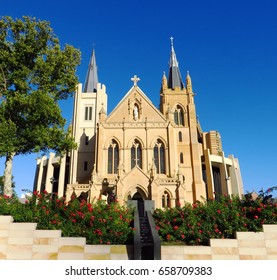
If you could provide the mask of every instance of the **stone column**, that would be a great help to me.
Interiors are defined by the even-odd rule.
[[[39,166],[36,168],[39,168],[37,181],[36,184],[36,191],[40,191],[41,189],[42,179],[43,173],[43,169],[44,161],[46,160],[46,156],[41,157],[43,158],[37,160],[37,165]]]
[[[64,193],[65,174],[66,160],[66,154],[65,156],[61,158],[60,167],[59,175],[58,186],[58,197],[62,197]]]
[[[207,150],[204,150],[205,162],[206,172],[206,176],[208,192],[208,198],[213,198],[214,186],[213,176],[212,171],[212,164],[210,158],[210,154],[209,149],[205,149]]]
[[[45,189],[48,193],[52,193],[53,185],[50,180],[51,177],[53,177],[53,174],[54,168],[52,164],[53,158],[54,158],[54,154],[52,153],[50,153],[47,164],[47,169],[46,176]]]

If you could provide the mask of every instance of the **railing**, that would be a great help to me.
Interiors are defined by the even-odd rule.
[[[141,248],[140,231],[140,226],[139,215],[137,209],[134,212],[134,227],[135,229],[133,245],[134,243],[134,253],[133,251],[134,260],[140,260],[141,258]]]
[[[128,206],[133,206],[135,210],[134,213],[134,226],[135,230],[133,242],[134,246],[134,250],[133,257],[134,255],[134,260],[141,260],[142,258],[142,253],[143,245],[141,241],[141,235],[140,220],[138,208],[138,201],[128,201]],[[160,260],[161,258],[161,243],[160,238],[158,234],[158,232],[155,227],[155,222],[152,215],[151,210],[147,210],[146,212],[145,210],[145,216],[148,220],[152,238],[153,240],[153,254],[151,253],[148,257],[152,258],[152,255],[154,260]]]
[[[154,260],[161,260],[161,243],[160,238],[158,234],[158,231],[156,230],[154,218],[153,217],[151,211],[146,211],[146,215],[148,219],[152,236],[153,240]]]

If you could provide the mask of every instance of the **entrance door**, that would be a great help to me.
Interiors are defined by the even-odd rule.
[[[142,195],[138,192],[137,192],[133,195],[132,200],[137,200],[138,210],[139,216],[142,217],[143,217],[145,212],[144,207],[144,201]]]

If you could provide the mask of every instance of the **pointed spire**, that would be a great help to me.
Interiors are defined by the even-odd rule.
[[[104,103],[102,103],[102,106],[99,112],[99,119],[100,121],[104,121],[105,120],[107,115],[106,111],[104,107]]]
[[[192,83],[191,78],[189,74],[189,71],[187,71],[186,82],[186,87],[189,93],[192,93]]]
[[[106,116],[107,113],[104,107],[104,103],[102,102],[101,106],[102,104],[102,106],[99,113],[101,114],[105,114]]]
[[[88,69],[85,83],[84,92],[96,92],[97,90],[98,78],[96,61],[95,54],[95,52],[93,48],[90,60]]]
[[[165,72],[164,70],[162,80],[161,89],[166,89],[167,87],[167,78]]]
[[[181,76],[176,55],[173,44],[173,37],[170,38],[171,42],[171,48],[170,61],[170,65],[168,83],[168,87],[172,89],[178,87],[181,89],[185,88],[184,87]]]

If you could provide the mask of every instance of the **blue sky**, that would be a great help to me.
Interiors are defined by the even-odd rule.
[[[239,158],[245,191],[256,191],[277,185],[277,147],[276,143],[277,135],[276,123],[277,83],[277,2],[273,0],[258,1],[254,0],[212,1],[199,0],[189,1],[184,0],[158,1],[150,0],[130,1],[86,0],[72,1],[0,0],[0,15],[9,15],[16,19],[26,15],[49,21],[61,44],[70,44],[81,50],[82,62],[78,69],[79,81],[84,83],[90,55],[93,47],[95,47],[99,81],[107,86],[109,113],[132,86],[131,78],[136,73],[140,78],[139,86],[158,108],[159,104],[159,93],[163,71],[168,72],[168,66],[170,50],[170,36],[174,37],[174,46],[182,76],[189,70],[196,96],[195,100],[197,112],[203,131],[218,130],[222,138],[225,155],[232,154]],[[38,155],[15,157],[13,172],[18,194],[22,188],[32,189],[36,163],[35,159]],[[72,113],[72,98],[61,103],[63,114],[69,123]],[[4,165],[3,157],[0,161],[0,174],[3,175]]]

